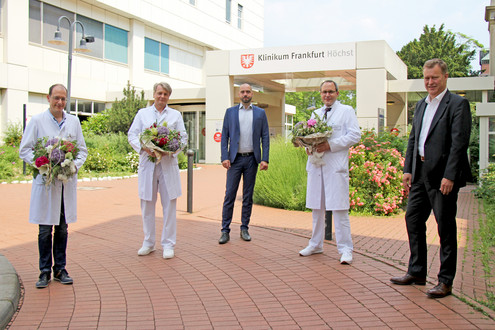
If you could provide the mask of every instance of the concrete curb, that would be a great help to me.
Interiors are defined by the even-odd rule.
[[[6,257],[0,254],[0,329],[4,329],[9,323],[11,319],[18,307],[21,292],[19,280],[16,271]]]

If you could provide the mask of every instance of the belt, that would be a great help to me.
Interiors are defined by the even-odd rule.
[[[237,153],[238,156],[245,157],[254,155],[254,152],[248,152],[244,153]]]

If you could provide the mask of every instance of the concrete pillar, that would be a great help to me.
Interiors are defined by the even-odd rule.
[[[383,109],[383,114],[385,119],[383,123],[385,127],[388,125],[387,120],[387,106],[386,102],[387,88],[387,73],[385,69],[381,68],[374,69],[360,69],[356,70],[356,104],[358,121],[361,128],[366,129],[373,129],[378,130],[379,124],[379,120],[378,115],[379,109]]]
[[[215,51],[206,53],[205,70],[206,76],[205,80],[206,92],[206,124],[205,147],[205,162],[210,163],[217,164],[221,162],[221,149],[219,139],[222,129],[223,120],[226,109],[230,107],[234,104],[234,84],[233,77],[229,76],[229,52]]]
[[[145,26],[142,22],[134,19],[132,19],[130,23],[129,53],[129,57],[130,73],[129,71],[131,85],[138,87],[145,90],[151,89],[154,82],[145,81],[144,76],[144,48]]]

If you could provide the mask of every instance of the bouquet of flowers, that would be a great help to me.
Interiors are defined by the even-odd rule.
[[[49,186],[56,179],[66,183],[77,171],[74,161],[77,157],[79,150],[76,140],[65,139],[57,137],[49,139],[48,137],[38,139],[33,149],[34,150],[33,165],[34,169],[33,174],[35,178],[38,174],[42,175],[46,186]]]
[[[332,129],[317,114],[316,117],[307,121],[298,122],[294,127],[292,131],[292,143],[297,147],[304,147],[308,148],[311,154],[310,161],[315,165],[319,166],[324,165],[324,161],[322,159],[323,153],[317,153],[315,147],[319,144],[325,142],[332,135]]]
[[[180,132],[167,127],[167,122],[164,122],[160,125],[155,122],[150,127],[146,129],[140,134],[139,139],[142,146],[148,148],[153,152],[154,156],[148,156],[149,160],[153,162],[160,161],[162,156],[174,154],[185,147],[181,140],[181,136]]]

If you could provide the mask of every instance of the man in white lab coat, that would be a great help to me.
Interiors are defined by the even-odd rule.
[[[40,276],[36,288],[45,288],[51,280],[52,264],[53,257],[53,267],[54,279],[64,284],[72,284],[73,280],[66,271],[66,252],[68,236],[68,224],[77,221],[77,173],[65,183],[55,178],[50,186],[45,186],[43,177],[39,174],[33,180],[32,185],[30,207],[29,222],[39,225],[38,243]],[[73,140],[77,140],[79,151],[77,157],[74,161],[77,170],[83,165],[87,157],[87,151],[79,119],[75,116],[64,112],[67,94],[66,88],[60,84],[56,84],[50,87],[47,99],[49,103],[49,109],[43,113],[33,116],[29,122],[23,135],[19,151],[20,156],[27,164],[33,164],[33,148],[39,138],[47,137],[51,139],[56,137]],[[55,226],[52,243],[52,226]]]
[[[174,257],[174,249],[176,242],[176,202],[181,193],[181,188],[177,154],[163,156],[160,161],[151,162],[148,156],[154,156],[151,150],[141,145],[138,135],[154,123],[161,124],[167,121],[167,127],[180,132],[182,145],[187,145],[187,135],[181,113],[167,106],[172,90],[168,83],[161,82],[154,85],[153,90],[154,104],[138,111],[128,132],[128,140],[131,145],[140,155],[140,159],[138,171],[138,187],[142,213],[144,237],[143,245],[138,252],[139,256],[147,255],[155,250],[155,206],[159,192],[163,211],[163,226],[161,238],[161,243],[163,250],[163,258],[169,259]]]
[[[299,252],[302,257],[323,252],[323,248],[325,225],[325,210],[331,210],[333,215],[338,252],[341,256],[340,263],[345,264],[351,264],[353,247],[348,210],[349,210],[349,182],[348,151],[350,147],[360,141],[361,134],[356,115],[354,109],[337,101],[339,93],[337,84],[333,81],[327,80],[320,85],[320,94],[324,106],[314,111],[311,117],[320,116],[332,129],[332,134],[330,138],[316,147],[314,151],[323,153],[322,158],[325,164],[320,166],[311,163],[312,156],[308,150],[309,157],[306,168],[308,173],[307,184],[306,207],[312,209],[313,225],[312,236],[307,247]]]

